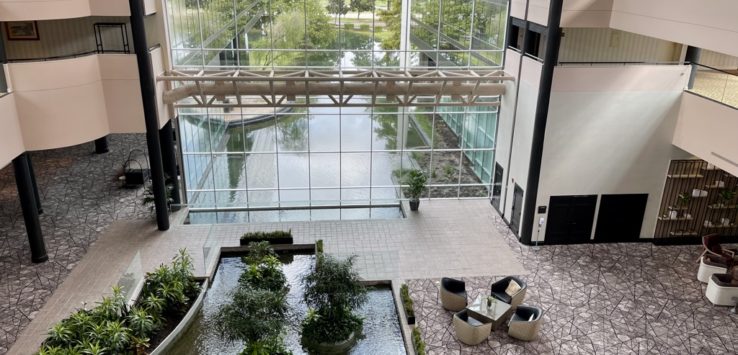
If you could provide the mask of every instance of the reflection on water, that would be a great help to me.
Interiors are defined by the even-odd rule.
[[[204,301],[203,307],[192,325],[177,343],[171,353],[184,355],[207,354],[238,354],[243,348],[242,342],[228,343],[214,330],[214,318],[221,307],[230,301],[230,295],[238,284],[238,279],[243,269],[243,264],[240,258],[223,258]],[[350,354],[383,354],[392,355],[406,354],[391,291],[387,289],[371,289],[366,303],[358,312],[364,319],[364,337],[351,350]],[[285,342],[295,355],[305,354],[300,344],[299,325],[306,315],[308,309],[302,299],[304,291],[301,280],[314,264],[314,256],[295,255],[284,261],[283,270],[291,287],[287,298],[292,314],[292,320],[286,328]]]
[[[230,116],[211,113],[207,115],[183,115],[180,121],[184,144],[186,175],[189,190],[212,190],[188,193],[190,204],[197,207],[266,207],[307,206],[344,204],[397,203],[398,194],[394,172],[399,169],[415,166],[409,153],[381,151],[397,149],[404,140],[406,146],[423,145],[420,135],[411,127],[397,128],[407,124],[400,114],[385,114],[373,113],[371,108],[327,108],[310,108],[309,113],[303,109],[262,117],[260,122],[251,124],[240,120],[228,122]]]

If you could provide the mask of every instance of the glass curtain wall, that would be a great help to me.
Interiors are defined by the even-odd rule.
[[[367,107],[243,108],[223,109],[219,108],[179,109],[179,122],[188,202],[191,208],[230,210],[204,217],[208,220],[246,222],[284,220],[354,218],[386,218],[398,213],[396,208],[387,208],[402,199],[401,176],[409,169],[421,169],[429,176],[429,187],[424,198],[488,198],[490,189],[497,123],[497,108],[493,106],[372,107],[366,97]],[[409,1],[389,0],[358,2],[323,0],[168,0],[173,60],[177,69],[282,69],[286,68],[335,69],[421,69],[434,67],[496,69],[501,66],[508,1],[491,0],[461,1],[451,0],[435,1],[440,12],[456,6],[463,13],[452,23],[439,27],[436,14],[435,44],[428,46],[417,41],[417,24],[432,16],[417,11],[419,4],[432,9],[428,0]],[[303,210],[304,207],[371,206],[382,208],[341,210]],[[467,47],[448,47],[448,37]],[[332,102],[326,97],[311,97],[312,102]],[[248,213],[232,212],[239,209],[249,209]],[[413,19],[411,23],[402,23],[402,18]],[[429,24],[423,30],[431,33]]]

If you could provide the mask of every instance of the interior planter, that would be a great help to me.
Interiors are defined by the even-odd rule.
[[[270,245],[281,244],[294,244],[294,237],[283,237],[281,238],[256,238],[240,239],[240,246],[246,246],[250,243],[255,242],[260,242],[267,241]]]
[[[419,200],[410,200],[409,203],[411,211],[418,211],[420,202]]]
[[[188,329],[195,319],[204,302],[204,298],[208,288],[208,281],[206,278],[201,284],[201,289],[198,296],[191,305],[190,308],[177,325],[154,349],[148,353],[152,355],[155,355],[168,353],[169,349],[173,347],[176,342]]]
[[[356,343],[358,339],[355,332],[352,332],[347,340],[336,343],[325,343],[311,344],[310,347],[317,354],[324,354],[328,355],[333,354],[346,354]]]

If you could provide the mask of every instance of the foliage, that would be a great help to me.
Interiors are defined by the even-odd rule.
[[[149,210],[153,211],[155,207],[154,202],[155,204],[155,199],[152,184],[147,184],[141,204],[145,206],[149,205]],[[174,191],[174,186],[171,184],[165,184],[165,193],[166,203],[169,207],[174,201],[173,197]]]
[[[728,202],[732,200],[736,196],[736,192],[734,191],[725,189],[725,190],[720,191],[719,196],[722,202]]]
[[[391,34],[383,38],[381,44],[382,48],[386,50],[396,50],[400,49],[401,27],[401,17],[402,5],[401,0],[390,0],[388,9],[379,11],[378,13],[381,21],[385,23],[386,31]]]
[[[268,242],[251,242],[249,246],[249,254],[242,258],[246,266],[240,277],[238,287],[233,293],[231,302],[220,309],[217,315],[217,327],[223,336],[232,341],[241,340],[246,343],[246,347],[241,354],[256,355],[265,355],[270,354],[283,355],[292,354],[285,348],[282,337],[282,332],[289,311],[286,300],[289,289],[286,278],[281,269],[281,264]]]
[[[357,19],[360,18],[361,12],[370,12],[374,10],[374,0],[349,0],[349,5],[351,10],[357,12]]]
[[[113,295],[105,297],[92,309],[81,309],[52,327],[38,354],[113,354],[141,352],[149,345],[149,339],[162,325],[166,312],[181,312],[188,308],[190,297],[199,293],[199,286],[192,277],[192,260],[183,249],[179,253],[170,266],[162,266],[148,275],[139,302],[129,309],[120,287],[113,287]]]
[[[409,318],[414,316],[413,301],[409,294],[409,289],[406,284],[402,284],[400,289],[400,293],[401,301],[407,317]]]
[[[412,341],[413,345],[416,355],[425,355],[425,343],[422,339],[421,333],[419,328],[418,327],[414,327],[412,331]]]
[[[353,268],[354,257],[341,261],[329,255],[318,255],[318,262],[312,272],[303,279],[305,289],[304,300],[312,310],[302,325],[302,337],[309,343],[336,343],[347,339],[352,332],[360,331],[362,324],[362,320],[351,312],[366,301],[366,289],[361,283],[358,274]]]
[[[263,231],[250,232],[243,234],[240,239],[243,240],[264,240],[275,239],[288,238],[292,238],[291,230],[287,231],[279,231],[261,232]]]
[[[324,253],[324,243],[322,239],[320,239],[316,241],[316,254],[320,256],[321,255]]]
[[[690,202],[691,198],[691,195],[687,192],[685,192],[678,195],[678,205],[683,206]]]
[[[286,292],[246,287],[239,287],[233,295],[233,300],[222,308],[217,315],[217,326],[222,335],[231,341],[242,340],[249,344],[280,335],[287,317]]]
[[[413,169],[406,172],[403,183],[409,185],[407,190],[408,196],[411,200],[415,200],[419,199],[426,187],[427,178],[425,174],[421,171],[417,169]]]
[[[345,5],[345,0],[327,0],[328,4],[326,5],[326,9],[329,13],[337,15],[345,15],[349,10],[351,8]]]

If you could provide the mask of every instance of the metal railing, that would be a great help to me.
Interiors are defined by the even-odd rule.
[[[688,91],[726,105],[733,107],[738,108],[738,70],[732,71],[728,71],[715,68],[700,64],[693,64],[693,84]]]

